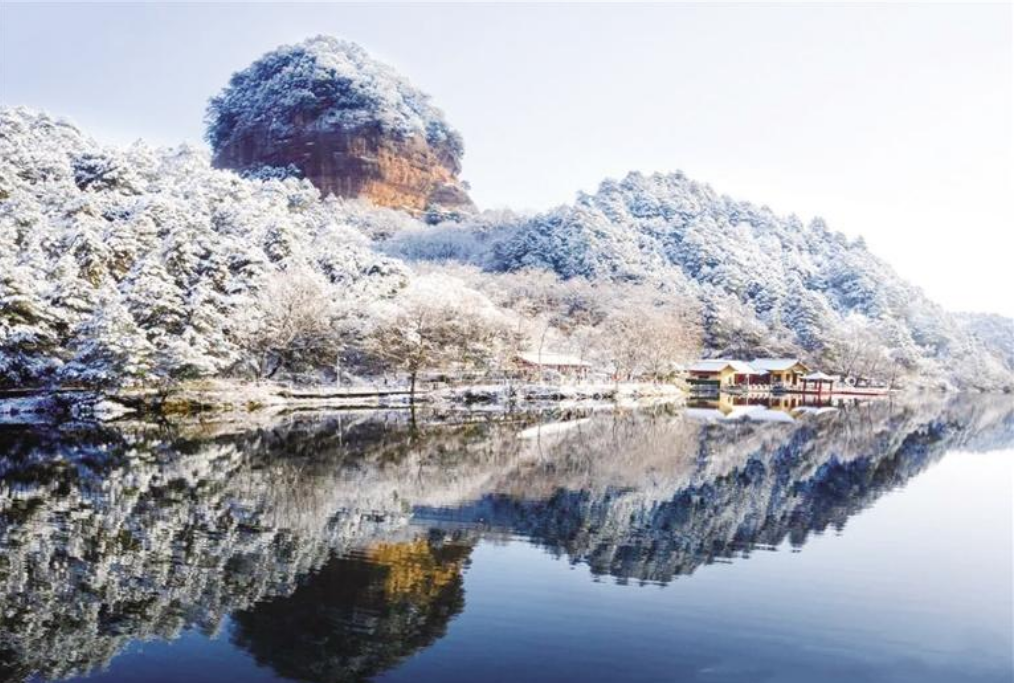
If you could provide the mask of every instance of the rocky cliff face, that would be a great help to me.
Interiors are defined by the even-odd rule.
[[[298,129],[289,137],[278,138],[266,127],[249,129],[227,141],[216,152],[213,163],[217,167],[247,172],[267,167],[282,168],[294,166],[301,176],[311,181],[324,195],[331,194],[341,197],[364,198],[377,205],[404,210],[417,214],[429,211],[441,214],[471,209],[472,203],[457,175],[461,169],[450,150],[432,146],[420,135],[400,139],[376,130],[346,131],[342,130]]]
[[[441,111],[429,104],[429,97],[385,65],[374,60],[354,44],[322,36],[294,46],[285,46],[267,54],[233,77],[227,87],[210,102],[207,115],[209,141],[214,151],[214,166],[252,173],[296,172],[309,180],[324,194],[365,198],[376,204],[417,213],[430,212],[440,215],[473,208],[464,184],[458,179],[463,148],[460,135],[447,124]]]

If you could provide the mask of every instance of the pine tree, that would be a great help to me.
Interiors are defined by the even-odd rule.
[[[107,289],[100,293],[100,302],[90,317],[77,327],[70,345],[74,357],[60,370],[61,379],[66,383],[93,386],[118,386],[136,384],[152,379],[153,359],[155,350],[120,299],[115,290]]]

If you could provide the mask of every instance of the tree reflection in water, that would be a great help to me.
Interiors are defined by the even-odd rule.
[[[4,428],[0,438],[0,677],[63,678],[105,665],[135,639],[172,640],[187,628],[216,633],[227,615],[234,615],[236,643],[284,676],[323,681],[368,679],[442,636],[449,620],[464,608],[462,575],[473,545],[486,534],[517,533],[574,563],[625,582],[667,582],[709,563],[787,541],[800,547],[811,533],[844,526],[849,517],[891,488],[901,486],[950,449],[988,449],[1014,444],[1014,406],[1010,397],[954,398],[903,402],[882,401],[835,411],[775,405],[760,408],[784,414],[770,421],[750,409],[741,419],[697,419],[685,409],[542,415],[434,416],[413,426],[402,413],[290,418],[258,425],[209,424],[52,429]]]

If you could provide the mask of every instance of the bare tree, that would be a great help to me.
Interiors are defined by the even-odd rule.
[[[613,367],[615,380],[619,382],[621,378],[629,380],[637,368],[641,357],[641,351],[638,340],[635,335],[638,321],[635,315],[628,312],[620,312],[607,318],[603,324],[598,327],[599,333],[598,337],[600,350]]]
[[[370,352],[385,365],[407,372],[410,382],[410,400],[414,404],[419,371],[455,360],[456,354],[453,343],[459,340],[453,325],[448,323],[452,311],[424,305],[410,305],[376,326],[368,340]]]
[[[327,294],[326,284],[318,273],[301,269],[276,272],[269,277],[259,294],[256,308],[262,313],[239,332],[241,344],[250,355],[248,361],[254,368],[257,378],[273,378],[282,367],[294,369],[324,365],[334,358],[340,346],[336,306]]]
[[[833,370],[845,378],[852,378],[856,380],[870,380],[877,379],[889,361],[888,345],[877,331],[872,321],[862,316],[850,316],[845,322],[843,331],[829,346],[825,359]]]
[[[670,304],[652,309],[641,316],[635,331],[640,342],[642,366],[645,372],[654,379],[661,379],[671,377],[678,366],[686,365],[699,354],[701,343],[701,330],[693,310],[682,305]]]
[[[688,301],[680,297],[668,296],[660,300],[653,297],[648,299],[627,298],[600,324],[599,349],[614,366],[618,378],[630,378],[638,372],[659,379],[671,375],[676,366],[686,363],[699,353],[702,335],[697,309]]]
[[[394,309],[383,313],[367,340],[368,351],[384,365],[408,373],[410,388],[410,402],[415,403],[418,375],[424,370],[451,367],[461,368],[490,367],[512,340],[510,321],[497,312],[490,302],[476,292],[462,288],[462,283],[451,278],[430,276],[417,279],[400,298]]]

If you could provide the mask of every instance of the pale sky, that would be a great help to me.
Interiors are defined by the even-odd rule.
[[[481,208],[543,209],[572,200],[578,190],[593,191],[601,179],[627,173],[681,170],[719,191],[807,219],[819,214],[836,230],[865,237],[870,248],[948,309],[1014,313],[1014,208],[1014,48],[1011,5],[576,5],[353,5],[9,4],[0,4],[0,103],[27,105],[67,117],[102,142],[124,144],[140,138],[159,144],[202,143],[204,104],[234,73],[273,47],[322,33],[353,40],[427,90],[466,140],[464,176]]]

